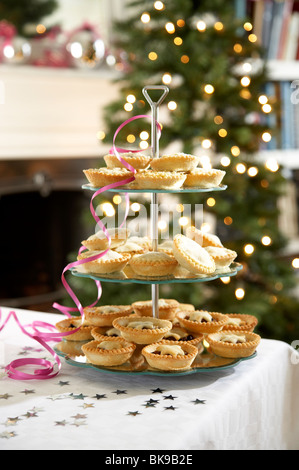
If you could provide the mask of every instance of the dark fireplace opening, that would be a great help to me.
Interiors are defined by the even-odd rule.
[[[66,293],[61,280],[61,275],[64,268],[70,261],[70,254],[76,254],[90,227],[86,227],[84,211],[88,210],[88,196],[81,186],[84,181],[81,170],[89,164],[85,160],[68,165],[73,171],[72,178],[67,178],[65,171],[59,171],[58,163],[46,162],[48,171],[46,177],[39,171],[45,167],[43,162],[36,174],[36,162],[34,162],[34,172],[20,171],[20,165],[14,177],[5,178],[0,170],[0,241],[1,245],[0,256],[0,305],[15,308],[23,308],[51,312],[55,311],[52,307],[53,302],[60,301],[65,297]],[[8,165],[10,172],[14,165]],[[43,182],[38,178],[42,174]],[[74,171],[76,164],[78,168]]]

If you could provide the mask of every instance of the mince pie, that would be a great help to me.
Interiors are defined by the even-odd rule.
[[[147,277],[161,277],[165,276],[172,275],[178,263],[173,257],[166,254],[166,253],[152,251],[144,254],[138,255],[133,256],[130,261],[130,266],[135,273],[140,276]]]
[[[198,353],[198,349],[194,346],[185,342],[179,343],[171,342],[163,340],[157,343],[147,345],[142,349],[142,353],[150,367],[157,369],[166,371],[185,370],[190,368]]]
[[[237,358],[248,357],[252,355],[255,351],[260,342],[261,337],[255,333],[249,332],[240,332],[227,330],[211,334],[207,336],[206,340],[209,345],[209,350],[218,356],[226,357],[231,358]]]
[[[223,328],[227,321],[226,315],[216,312],[209,312],[202,310],[197,310],[189,312],[180,312],[176,315],[181,325],[189,331],[196,333],[204,334],[208,334],[220,331]]]
[[[213,247],[211,246],[219,247],[223,247],[223,245],[221,241],[218,236],[202,231],[193,226],[186,228],[186,236],[191,239],[193,240],[203,247],[208,247],[206,246]]]
[[[173,299],[158,299],[159,315],[159,319],[165,319],[172,320],[175,316],[180,306],[179,302]],[[132,307],[137,316],[152,316],[152,301],[150,300],[148,301],[139,301],[132,303]]]
[[[94,340],[82,346],[82,350],[86,357],[89,362],[95,365],[110,367],[117,366],[123,364],[129,360],[133,354],[136,347],[134,344],[126,341],[122,338],[108,338],[102,341],[98,341]]]
[[[182,153],[175,154],[167,155],[163,155],[159,158],[153,158],[150,165],[153,170],[158,171],[179,171],[188,172],[196,168],[200,161],[200,157],[188,154]]]
[[[213,259],[215,263],[216,267],[216,269],[220,269],[229,267],[233,261],[234,261],[237,256],[236,252],[223,247],[218,247],[210,246],[212,247],[207,246],[209,247],[205,247],[206,250]]]
[[[255,316],[247,314],[225,314],[228,319],[227,324],[223,327],[223,331],[227,330],[234,331],[239,331],[237,332],[244,331],[253,332],[255,327],[258,323],[258,319]]]
[[[140,170],[135,175],[135,181],[139,189],[146,189],[169,190],[177,189],[181,188],[187,176],[184,173],[171,171],[164,171]]]
[[[87,240],[82,241],[82,245],[86,248],[91,251],[103,251],[109,248],[109,242],[107,237],[103,230],[98,232],[91,236],[87,238]],[[110,239],[110,248],[113,249],[118,247],[121,245],[125,244],[130,233],[127,229],[123,228],[111,228],[106,230]]]
[[[120,331],[123,338],[134,343],[139,344],[148,344],[159,341],[163,338],[166,333],[171,330],[173,324],[169,321],[155,318],[145,317],[138,317],[130,318],[127,317],[123,318],[118,318],[113,321],[113,327]]]
[[[152,159],[150,156],[129,152],[120,154],[120,157],[126,162],[130,164],[133,168],[137,170],[142,169],[146,169],[149,165]],[[103,156],[108,169],[122,168],[126,168],[116,155],[110,154]]]
[[[173,246],[173,254],[175,258],[181,266],[189,271],[194,274],[210,274],[215,272],[216,267],[215,263],[213,259],[207,251],[197,243],[183,235],[179,234],[174,237]]]
[[[114,169],[102,168],[97,169],[93,169],[83,170],[86,177],[90,183],[93,187],[98,188],[115,183],[120,183],[134,177],[134,173],[123,168],[123,169],[118,168]]]
[[[184,187],[194,187],[206,189],[211,188],[218,187],[221,183],[226,173],[225,171],[215,169],[211,169],[207,170],[200,168],[196,168],[188,173],[186,179],[184,183]]]
[[[84,341],[92,339],[92,335],[91,333],[93,326],[86,324],[82,324],[82,320],[81,317],[75,317],[69,318],[63,320],[59,322],[55,325],[58,331],[65,334],[65,339],[69,341]],[[73,331],[75,333],[70,333]]]
[[[128,316],[132,314],[132,309],[131,305],[107,305],[109,306],[89,307],[84,308],[84,313],[86,322],[90,325],[95,326],[101,327],[105,327],[109,326],[112,327],[113,320],[119,317],[123,317]]]
[[[105,251],[90,251],[84,252],[78,255],[77,261],[86,260],[83,264],[85,271],[90,273],[99,274],[107,274],[121,271],[127,264],[131,257],[129,254],[124,254],[118,253],[110,249],[106,254]],[[95,257],[98,256],[98,258],[90,259]]]

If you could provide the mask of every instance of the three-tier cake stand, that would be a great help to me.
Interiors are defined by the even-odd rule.
[[[158,278],[151,278],[135,275],[128,277],[124,276],[123,273],[116,273],[108,275],[87,273],[73,267],[71,271],[74,276],[87,278],[101,282],[134,283],[146,284],[151,286],[152,316],[159,319],[159,287],[161,284],[180,283],[195,283],[211,281],[223,277],[228,277],[236,275],[242,268],[241,264],[234,262],[225,272],[216,270],[213,274],[188,277],[180,276],[170,276]],[[189,370],[185,371],[171,372],[165,372],[151,369],[147,366],[140,369],[132,370],[130,366],[107,368],[97,366],[87,363],[84,357],[65,354],[58,348],[57,353],[64,356],[68,363],[76,366],[85,367],[91,367],[98,370],[116,373],[134,373],[156,375],[182,375],[210,370],[216,370],[234,366],[244,359],[211,358],[196,365]],[[150,194],[151,198],[150,211],[150,217],[152,248],[153,251],[158,251],[158,202],[159,194],[172,193],[203,193],[215,191],[223,191],[228,188],[224,184],[217,187],[211,188],[198,188],[162,189],[137,189],[123,186],[121,187],[111,188],[107,190],[112,192],[132,194],[145,193]],[[151,136],[152,158],[159,158],[159,138],[157,124],[159,121],[159,108],[169,91],[168,87],[162,85],[157,86],[147,86],[143,88],[143,94],[151,108]],[[153,101],[149,94],[150,90],[161,91],[161,96],[157,101]],[[84,184],[83,189],[95,192],[101,188],[96,188],[89,184]]]

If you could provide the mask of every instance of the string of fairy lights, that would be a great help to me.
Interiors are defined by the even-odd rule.
[[[242,175],[246,173],[251,178],[257,177],[259,171],[258,167],[253,165],[247,165],[243,162],[235,162],[233,158],[240,157],[241,150],[237,145],[233,145],[230,150],[230,155],[223,155],[220,160],[220,165],[224,168],[234,164],[234,168],[237,174]],[[239,79],[241,86],[240,96],[244,99],[251,99],[250,87],[251,81],[252,64],[248,60],[242,64],[242,75]],[[173,43],[179,47],[183,45],[183,40],[178,31],[185,26],[185,19],[178,19],[175,23],[167,21],[164,26],[168,34],[173,37]],[[144,130],[136,136],[130,132],[126,137],[128,144],[136,143],[138,136],[140,149],[145,150],[149,148],[149,133]],[[215,21],[211,24],[202,19],[198,19],[195,26],[200,34],[204,34],[208,27],[212,27],[220,33],[224,30],[225,26],[221,21]],[[258,97],[261,112],[268,115],[273,111],[271,97],[263,94]],[[218,134],[221,138],[229,138],[229,130],[225,128],[224,118],[220,115],[216,115],[213,122],[219,127]],[[137,101],[136,97],[133,93],[126,95],[126,100],[123,107],[126,112],[132,112]],[[176,209],[180,214],[179,223],[181,227],[186,227],[193,222],[184,215],[184,204],[178,204]],[[258,38],[253,32],[253,25],[247,21],[242,26],[248,34],[248,41],[252,43],[258,42]],[[274,173],[279,170],[278,161],[273,157],[269,157],[264,164],[267,170]],[[250,257],[256,252],[257,246],[252,243],[245,243],[243,249],[245,257]],[[109,201],[102,205],[102,209],[106,216],[115,216],[115,209]],[[215,85],[211,83],[205,83],[202,88],[207,97],[215,93]],[[141,24],[148,28],[151,21],[151,15],[147,12],[143,12],[140,17]],[[200,143],[203,150],[213,149],[213,141],[208,138],[201,138]],[[272,245],[272,238],[266,233],[260,238],[260,243],[264,248]],[[161,82],[169,86],[174,80],[170,72],[164,72],[161,77]],[[238,286],[235,290],[235,298],[241,301],[246,295],[244,287]],[[270,142],[272,138],[271,130],[263,131],[260,137],[264,143]],[[175,112],[179,106],[174,100],[166,102],[169,112]],[[204,156],[201,161],[202,166],[207,169],[212,167],[209,156]],[[154,1],[154,10],[161,11],[166,8],[162,1]],[[233,51],[237,54],[243,53],[243,46],[236,42],[233,46]],[[158,53],[153,50],[148,53],[148,60],[153,61],[158,60]],[[139,212],[141,207],[139,203],[132,202],[130,208],[135,214]],[[167,222],[161,219],[157,224],[160,231],[167,230]],[[180,59],[183,64],[189,64],[190,58],[187,54],[182,54]],[[216,201],[213,197],[209,197],[206,202],[208,207],[215,207]],[[228,226],[233,224],[233,218],[228,215],[223,220],[224,224]],[[209,232],[211,228],[210,223],[204,222],[200,228],[203,231]],[[262,179],[260,183],[263,189],[267,189],[269,185],[268,179]],[[294,258],[291,265],[295,269],[299,269],[299,258]],[[112,202],[117,205],[122,202],[121,196],[115,195]],[[220,280],[225,284],[231,283],[231,277],[224,277]],[[100,140],[104,139],[105,133],[101,131],[97,134]],[[276,303],[277,297],[273,294],[271,302]],[[277,283],[276,290],[280,291],[282,287]]]

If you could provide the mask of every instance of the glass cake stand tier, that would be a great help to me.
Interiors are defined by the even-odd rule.
[[[130,271],[130,273],[124,271],[111,274],[97,274],[84,272],[74,268],[70,270],[73,275],[77,277],[89,278],[96,281],[107,282],[132,283],[147,284],[151,285],[156,284],[186,283],[205,282],[212,281],[224,277],[228,277],[235,276],[244,267],[239,263],[232,263],[230,267],[225,271],[216,271],[212,274],[208,275],[193,275],[191,274],[185,277],[166,276],[160,278],[142,277],[135,274]]]
[[[190,368],[184,370],[164,371],[152,368],[149,366],[141,354],[139,349],[135,356],[133,361],[129,361],[122,365],[111,367],[103,367],[89,363],[84,355],[80,353],[80,346],[86,342],[79,343],[70,341],[63,340],[54,347],[54,349],[57,355],[64,358],[68,365],[78,367],[92,369],[100,373],[105,373],[125,375],[145,375],[170,377],[171,376],[185,376],[200,373],[222,371],[235,367],[245,360],[251,359],[256,357],[257,353],[245,358],[226,358],[215,355],[204,348],[198,354]]]
[[[142,189],[126,187],[120,187],[108,189],[105,191],[116,193],[131,193],[129,194],[138,193],[182,193],[205,193],[219,191],[223,191],[227,189],[227,185],[219,185],[218,187],[210,188],[198,188],[194,187],[190,188],[166,189]],[[86,189],[95,192],[102,188],[99,187],[97,188],[89,184],[84,184],[81,189]]]

